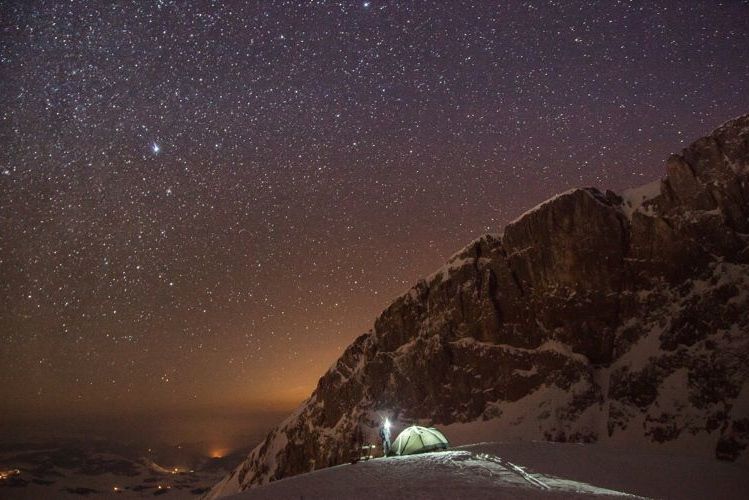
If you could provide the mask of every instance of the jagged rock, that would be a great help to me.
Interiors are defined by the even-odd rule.
[[[749,369],[744,361],[749,353],[749,154],[749,114],[728,123],[667,160],[665,179],[621,194],[577,188],[541,204],[507,226],[502,236],[482,236],[452,257],[445,266],[393,302],[376,321],[373,330],[356,339],[319,382],[311,397],[264,440],[241,466],[208,494],[219,496],[317,468],[347,462],[357,441],[373,437],[380,412],[388,411],[393,419],[443,425],[480,420],[498,421],[508,433],[527,438],[585,442],[610,440],[656,446],[680,444],[725,460],[745,460],[749,434]]]

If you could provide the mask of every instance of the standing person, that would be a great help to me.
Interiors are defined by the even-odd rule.
[[[383,451],[383,456],[388,456],[390,451],[391,441],[391,433],[390,429],[391,425],[388,418],[386,418],[381,426],[379,431],[380,437],[382,441]]]

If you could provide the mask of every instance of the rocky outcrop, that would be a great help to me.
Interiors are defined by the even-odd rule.
[[[620,194],[577,188],[541,204],[507,226],[501,236],[483,236],[452,257],[445,266],[393,302],[376,321],[373,330],[357,338],[319,382],[311,397],[257,447],[243,464],[209,493],[218,496],[317,468],[347,462],[357,441],[370,438],[384,412],[397,421],[446,425],[483,420],[499,425],[505,432],[526,438],[583,441],[618,441],[656,446],[682,444],[725,460],[746,460],[749,431],[749,371],[744,362],[749,353],[749,114],[728,123],[667,161],[664,180]]]

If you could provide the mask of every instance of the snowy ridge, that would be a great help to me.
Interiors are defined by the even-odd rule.
[[[560,199],[578,192],[584,193],[590,196],[593,200],[600,201],[596,193],[598,192],[593,188],[579,188],[572,188],[566,191],[553,196],[543,201],[532,208],[524,212],[519,216],[506,225],[513,225],[523,219]]]
[[[487,442],[459,448],[453,451],[374,460],[353,465],[343,465],[298,476],[248,491],[235,497],[239,500],[318,498],[362,498],[389,499],[399,497],[446,499],[544,498],[727,498],[739,496],[747,487],[746,471],[727,464],[711,463],[654,453],[645,455],[624,450],[611,450],[596,446],[581,447],[573,444],[531,443],[491,443]],[[716,477],[716,482],[705,481],[705,477]]]
[[[512,462],[492,454],[462,450],[374,460],[350,466],[345,465],[297,477],[237,496],[236,499],[285,498],[289,499],[310,496],[316,498],[353,497],[380,498],[404,497],[455,498],[495,498],[499,495],[508,495],[514,498],[557,497],[572,498],[623,498],[641,498],[631,494],[533,472]]]

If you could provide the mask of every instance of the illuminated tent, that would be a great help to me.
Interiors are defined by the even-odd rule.
[[[408,455],[448,448],[448,442],[445,436],[441,432],[434,428],[427,428],[419,426],[412,426],[403,430],[398,436],[392,444],[390,454],[401,455]]]

